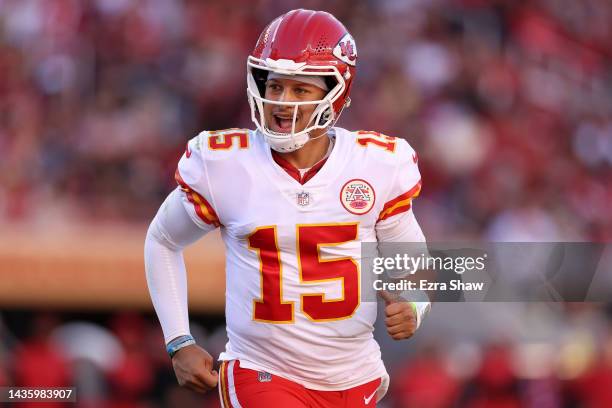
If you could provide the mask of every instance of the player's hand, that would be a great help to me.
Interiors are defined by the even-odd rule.
[[[415,332],[417,325],[416,316],[411,304],[397,295],[393,295],[392,293],[383,290],[378,292],[380,297],[385,301],[385,316],[386,314],[385,323],[389,335],[395,340],[409,339]]]
[[[218,375],[217,371],[213,369],[213,361],[212,357],[207,351],[195,344],[179,349],[172,359],[173,366],[179,385],[201,393],[205,393],[210,390],[216,388],[218,381]]]

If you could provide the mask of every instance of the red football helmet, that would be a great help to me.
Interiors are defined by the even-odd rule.
[[[297,9],[289,12],[277,18],[269,24],[260,36],[254,49],[247,61],[247,91],[252,114],[252,119],[273,149],[283,152],[292,151],[302,147],[309,139],[309,132],[315,129],[324,129],[334,125],[344,108],[350,105],[349,95],[356,68],[357,54],[355,42],[344,26],[332,15],[326,12]],[[322,100],[302,102],[282,102],[265,99],[265,83],[270,72],[286,75],[310,75],[323,77],[329,90]],[[280,133],[271,131],[266,123],[263,110],[263,103],[269,103],[293,106],[294,110],[292,131],[288,133]],[[294,132],[298,107],[305,104],[313,104],[317,105],[305,129],[299,132]]]

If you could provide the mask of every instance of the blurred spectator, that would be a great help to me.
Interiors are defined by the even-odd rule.
[[[123,345],[125,352],[117,367],[109,373],[109,380],[111,388],[110,394],[114,396],[114,406],[121,407],[146,407],[140,402],[153,386],[154,380],[154,371],[153,362],[146,347],[142,346],[142,339],[147,331],[147,324],[140,315],[132,314],[120,314],[113,319],[111,327]]]
[[[451,406],[457,399],[460,389],[460,383],[446,370],[444,359],[440,352],[433,345],[421,350],[415,358],[403,369],[396,373],[393,378],[393,391],[392,395],[395,399],[395,407],[405,407],[440,408]]]
[[[470,384],[466,385],[462,406],[473,408],[517,408],[524,406],[519,390],[519,384],[511,364],[511,348],[503,345],[493,345],[485,352],[480,370]]]
[[[64,353],[69,359],[75,373],[73,385],[78,388],[78,400],[87,407],[96,407],[106,400],[106,396],[109,392],[109,387],[106,380],[107,373],[117,369],[124,357],[125,352],[119,340],[107,329],[96,324],[82,321],[72,321],[72,322],[61,325],[54,330],[52,337],[55,344],[62,349]]]
[[[51,332],[58,322],[57,318],[52,314],[41,313],[34,318],[31,324],[32,331],[28,339],[19,344],[12,354],[12,358],[14,378],[14,384],[19,387],[65,387],[72,386],[73,377],[69,361],[50,339]],[[48,407],[61,407],[63,403],[49,403]],[[37,403],[24,403],[24,407],[37,406]]]
[[[612,384],[612,327],[610,327],[602,347],[601,358],[596,359],[586,373],[573,381],[570,385],[571,394],[574,399],[578,401],[584,401],[584,406],[596,408],[612,406],[612,389],[609,384]]]

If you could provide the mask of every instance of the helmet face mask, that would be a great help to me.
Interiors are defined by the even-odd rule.
[[[272,148],[280,152],[289,152],[299,149],[310,140],[310,133],[316,130],[324,130],[334,125],[343,109],[350,101],[348,95],[354,74],[356,55],[355,43],[342,24],[330,14],[299,9],[291,11],[273,21],[262,34],[251,56],[247,60],[247,91],[251,112],[251,118]],[[265,98],[265,83],[270,71],[288,77],[310,75],[323,77],[330,88],[322,99],[310,101],[278,101]],[[263,109],[268,104],[293,107],[291,132],[282,133],[271,130]],[[296,129],[299,108],[314,104],[314,109],[303,129]]]
[[[309,139],[310,132],[317,129],[325,129],[333,125],[337,119],[333,105],[344,92],[346,85],[336,67],[330,66],[322,66],[309,72],[309,67],[305,66],[293,69],[277,68],[275,61],[262,61],[250,56],[247,65],[247,90],[251,112],[251,118],[273,149],[282,152],[294,151],[302,147]],[[290,76],[302,75],[328,76],[334,79],[335,86],[327,92],[323,99],[318,100],[289,102],[285,101],[279,101],[265,98],[265,82],[267,75],[255,70],[274,72]],[[290,133],[282,133],[271,130],[265,116],[264,109],[264,104],[292,107],[292,128]],[[315,108],[310,117],[305,128],[298,131],[296,127],[298,112],[301,106],[314,105]]]

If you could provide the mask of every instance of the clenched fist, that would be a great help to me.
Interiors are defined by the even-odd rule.
[[[385,316],[386,314],[385,323],[389,335],[395,340],[409,339],[414,334],[417,328],[417,317],[414,309],[411,303],[398,296],[383,290],[378,293],[385,302]]]
[[[195,344],[179,349],[172,359],[173,366],[179,385],[201,393],[205,393],[210,390],[216,388],[218,381],[218,375],[217,371],[213,369],[213,360],[211,355],[202,348]]]

